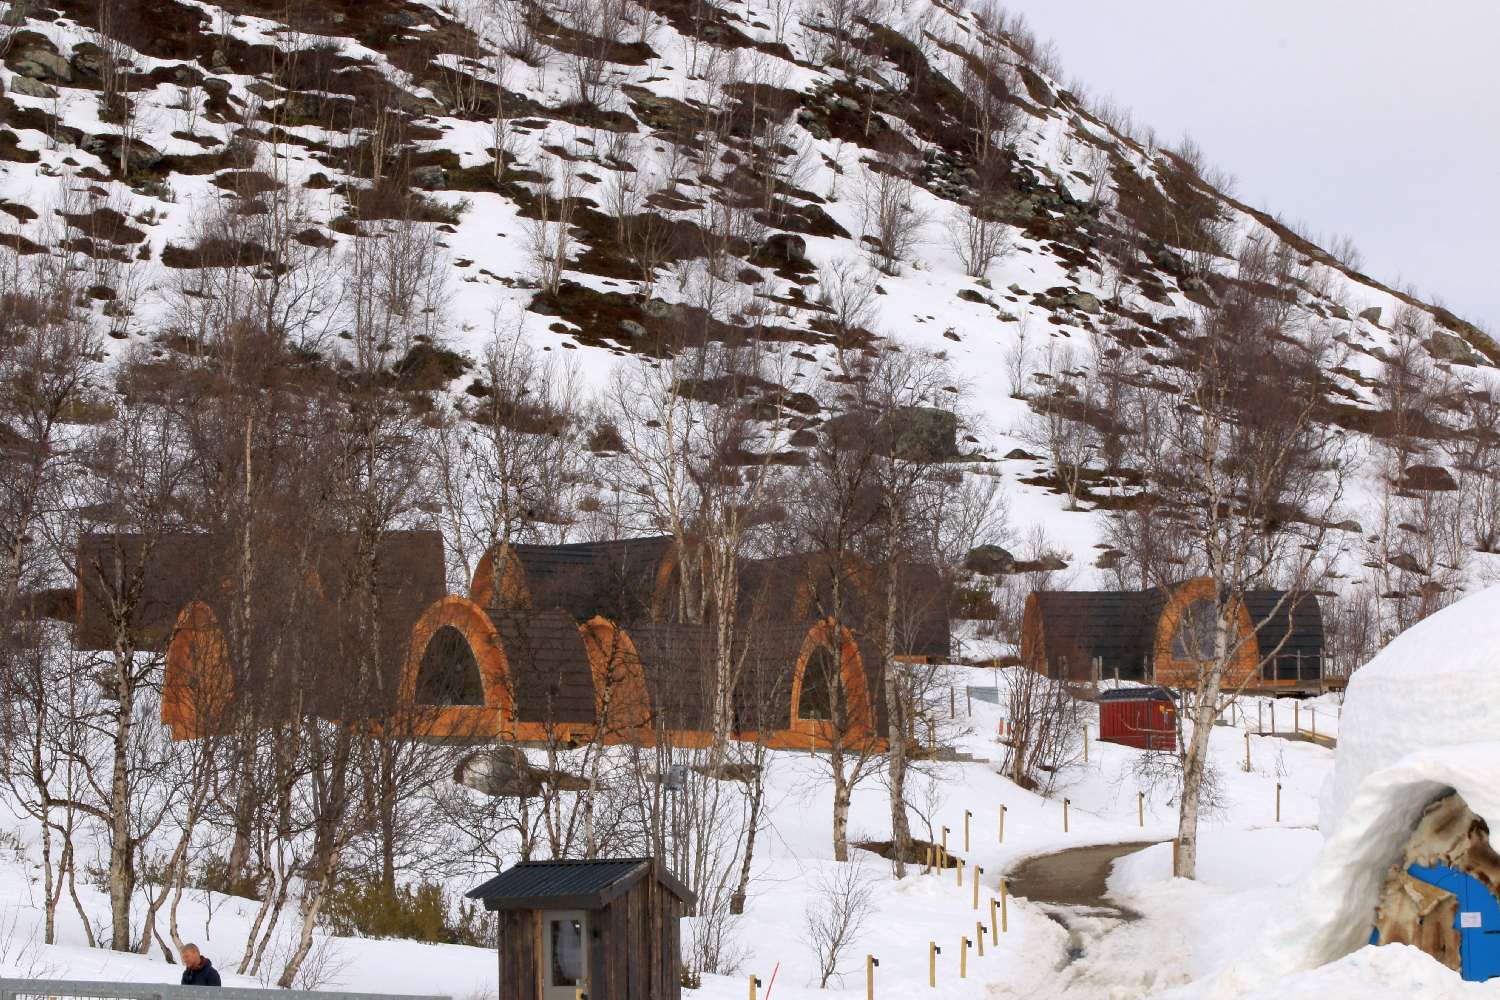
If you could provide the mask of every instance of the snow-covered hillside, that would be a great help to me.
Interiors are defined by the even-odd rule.
[[[516,0],[293,5],[163,0],[116,6],[101,26],[96,3],[7,4],[0,147],[0,214],[23,258],[41,248],[93,274],[94,312],[116,350],[141,341],[164,353],[194,342],[209,311],[219,270],[285,275],[292,312],[321,350],[336,352],[352,303],[337,292],[363,242],[400,240],[410,219],[436,235],[441,263],[404,290],[422,335],[474,360],[495,328],[520,329],[535,351],[567,356],[588,386],[601,387],[614,367],[662,350],[673,315],[706,316],[719,327],[800,343],[795,383],[826,353],[851,287],[871,285],[855,325],[944,355],[966,382],[979,420],[976,445],[1006,482],[1016,536],[1034,533],[1087,584],[1103,547],[1100,504],[1129,486],[1100,479],[1078,512],[1063,500],[1050,460],[1024,431],[1034,373],[1066,362],[1084,373],[1112,343],[1169,344],[1234,273],[1234,255],[1251,242],[1286,241],[1305,266],[1294,311],[1347,347],[1348,360],[1331,375],[1331,415],[1361,438],[1389,408],[1380,384],[1401,324],[1453,379],[1479,389],[1500,352],[1480,330],[1365,276],[1214,187],[1191,155],[1127,133],[1127,116],[1085,108],[1037,63],[1034,40],[994,10],[915,1],[544,4]],[[1419,585],[1451,589],[1487,572],[1386,538],[1378,496],[1388,471],[1374,462],[1347,489],[1343,578],[1392,562],[1372,587],[1412,595]],[[996,219],[976,263],[974,219]],[[455,393],[473,386],[478,374],[447,371]],[[1436,423],[1470,420],[1447,403]]]

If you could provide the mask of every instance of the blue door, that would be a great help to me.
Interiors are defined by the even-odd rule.
[[[1447,866],[1427,866],[1413,865],[1407,870],[1412,877],[1452,894],[1457,898],[1459,906],[1456,929],[1460,932],[1461,972],[1463,980],[1483,982],[1500,976],[1500,903],[1485,885],[1472,876]]]

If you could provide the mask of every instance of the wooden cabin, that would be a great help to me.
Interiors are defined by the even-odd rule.
[[[503,546],[486,555],[467,596],[444,595],[442,542],[434,532],[395,532],[386,537],[376,554],[381,652],[379,693],[361,691],[357,672],[330,670],[330,664],[345,663],[369,630],[349,618],[352,540],[327,539],[305,558],[268,558],[249,593],[200,569],[231,562],[226,540],[211,536],[174,536],[142,562],[147,581],[139,639],[167,649],[162,718],[177,739],[221,733],[235,718],[279,719],[294,711],[371,722],[390,732],[463,743],[509,742],[569,746],[590,742],[706,746],[712,741],[718,638],[713,626],[682,621],[663,594],[675,588],[676,550],[668,538],[561,546]],[[850,748],[883,742],[886,722],[880,656],[866,636],[815,616],[828,603],[817,598],[807,559],[752,562],[742,587],[747,605],[728,652],[737,679],[728,706],[732,738],[786,748],[825,749],[838,737]],[[273,656],[258,653],[269,629],[237,637],[232,610],[248,595],[260,618],[295,625]],[[80,581],[78,642],[104,642],[107,620]],[[929,656],[945,654],[948,635],[927,610],[916,635]],[[932,576],[917,566],[904,575],[905,584],[928,596],[940,589]],[[85,550],[97,576],[115,548],[90,539]],[[852,618],[863,600],[851,581],[847,604]],[[271,678],[260,663],[288,664]]]
[[[1134,591],[1038,591],[1029,596],[1024,610],[1021,662],[1051,676],[1077,684],[1117,678],[1179,687],[1193,682],[1200,661],[1211,654],[1215,620],[1214,584],[1206,578],[1195,578],[1173,587]],[[1324,634],[1320,605],[1314,596],[1293,599],[1280,590],[1250,590],[1231,612],[1235,631],[1233,659],[1224,682],[1228,688],[1314,692],[1322,689]]]
[[[118,650],[165,652],[162,719],[177,739],[212,733],[236,702],[239,711],[273,717],[300,710],[333,718],[368,717],[390,711],[380,692],[393,689],[407,655],[407,643],[420,614],[446,590],[441,535],[432,531],[393,531],[382,536],[373,551],[371,588],[356,589],[368,565],[354,535],[327,535],[278,543],[267,539],[258,551],[255,572],[247,582],[229,569],[238,565],[239,543],[224,534],[170,532],[152,536],[128,533],[92,533],[79,539],[72,641],[78,650],[108,654]],[[359,671],[338,667],[358,660],[391,684],[359,683]],[[244,629],[242,609],[249,609],[254,628]],[[372,649],[367,636],[378,634],[379,645]]]
[[[1177,747],[1177,705],[1170,692],[1162,687],[1125,687],[1102,693],[1097,700],[1099,708],[1099,740],[1147,750],[1175,751]]]
[[[580,623],[599,616],[634,631],[648,624],[687,624],[678,602],[681,561],[678,545],[669,535],[634,539],[556,545],[504,544],[487,551],[477,565],[468,597],[483,607],[562,609]],[[875,611],[885,608],[885,588],[876,571],[851,556],[836,572],[819,557],[798,554],[742,561],[739,581],[741,621],[811,623],[835,614],[830,595],[835,579],[842,585],[839,617],[874,627]],[[897,569],[898,615],[894,630],[902,659],[943,663],[951,654],[952,589],[933,565],[911,562]]]
[[[466,894],[499,915],[499,995],[510,1000],[623,1000],[681,1000],[680,919],[696,901],[689,889],[652,859],[533,861],[518,864]]]

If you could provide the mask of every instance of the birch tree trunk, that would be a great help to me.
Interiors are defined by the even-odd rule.
[[[129,746],[133,725],[134,691],[130,678],[129,652],[117,648],[115,655],[118,704],[113,716],[112,750],[113,754],[110,798],[109,843],[109,886],[111,921],[111,949],[119,951],[131,951],[130,905],[135,885],[131,831],[132,802],[129,775]]]
[[[887,575],[884,632],[884,693],[887,715],[889,801],[895,874],[898,879],[906,876],[906,859],[911,846],[911,833],[905,801],[907,706],[902,689],[900,673],[895,660],[895,622],[897,610],[896,576],[894,564]]]

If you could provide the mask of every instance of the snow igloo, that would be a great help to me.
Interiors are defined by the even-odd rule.
[[[1370,943],[1400,942],[1416,945],[1470,980],[1500,977],[1500,860],[1489,844],[1489,830],[1500,818],[1500,588],[1490,588],[1460,601],[1401,634],[1351,678],[1343,708],[1334,770],[1322,796],[1320,826],[1325,838],[1323,852],[1300,889],[1294,909],[1268,929],[1254,954],[1238,964],[1232,976],[1261,980],[1321,966]]]

